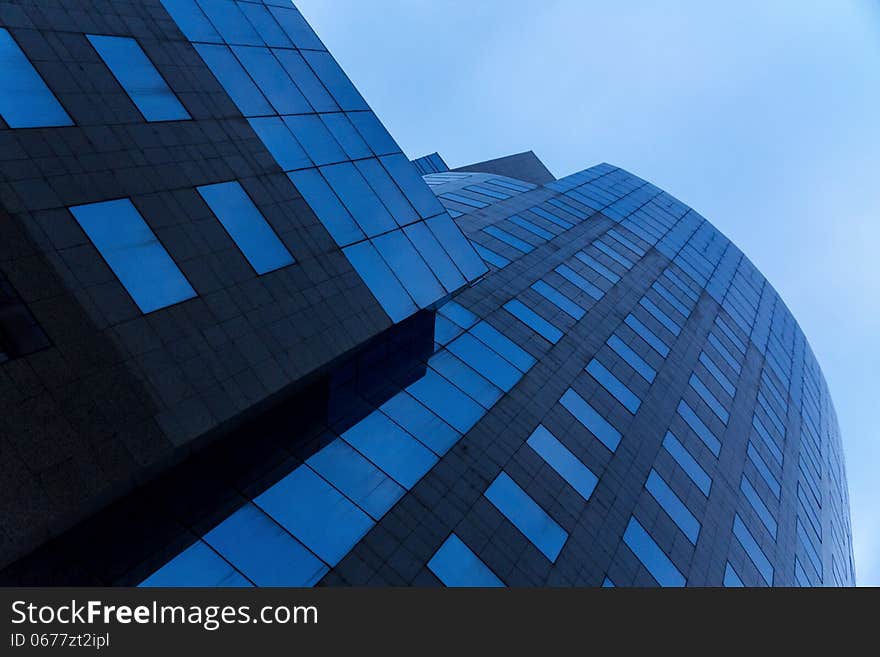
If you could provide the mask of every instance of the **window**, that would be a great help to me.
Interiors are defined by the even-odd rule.
[[[729,415],[725,408],[705,385],[702,381],[696,374],[692,374],[689,381],[691,387],[697,392],[700,397],[709,407],[716,416],[726,425],[729,419]]]
[[[612,335],[607,342],[607,343],[618,355],[644,379],[649,383],[653,382],[656,375],[655,370],[628,345],[616,335]]]
[[[749,440],[747,452],[749,459],[753,464],[760,475],[777,499],[780,497],[781,489],[779,484],[775,477],[772,473],[764,460],[760,455],[752,442]]]
[[[686,581],[684,577],[650,535],[635,518],[631,517],[628,525],[624,534],[624,541],[629,548],[660,586],[667,587],[681,587],[685,585]]]
[[[465,285],[465,278],[455,263],[425,222],[418,222],[405,227],[403,231],[427,263],[444,288],[450,292],[456,290]],[[363,161],[356,164],[360,164],[367,161]]]
[[[754,415],[752,423],[753,427],[779,466],[781,467],[783,463],[783,455],[775,440],[771,436],[757,415]]]
[[[270,6],[269,10],[279,23],[297,48],[301,49],[323,50],[324,46],[312,29],[299,12],[291,3],[284,2],[283,8],[276,1],[275,6]]]
[[[161,121],[186,120],[192,118],[176,97],[136,41],[132,38],[107,36],[87,35],[87,38],[147,121]]]
[[[510,180],[500,179],[496,178],[494,179],[487,180],[488,183],[520,192],[525,192],[535,188],[535,186]]]
[[[508,259],[492,250],[475,242],[471,242],[472,245],[483,260],[501,270],[511,262]]]
[[[734,520],[733,533],[744,549],[751,560],[758,570],[767,585],[773,586],[773,567],[738,514],[736,514]]]
[[[384,404],[380,408],[386,415],[438,455],[443,456],[460,438],[461,434],[409,394],[403,391],[394,396]]]
[[[754,510],[770,534],[775,540],[777,532],[777,524],[775,519],[748,478],[743,474],[740,488]]]
[[[502,357],[490,349],[486,349],[485,345],[470,334],[466,332],[447,346],[448,351],[456,355],[487,379],[506,392],[510,391],[522,377],[522,373]]]
[[[606,234],[611,237],[626,248],[633,252],[639,257],[643,257],[646,253],[642,248],[638,246],[615,229],[610,229]]]
[[[447,538],[428,563],[428,567],[446,587],[504,587],[503,583],[461,540],[454,532]]]
[[[339,107],[333,98],[312,70],[298,51],[287,49],[272,49],[273,53],[314,110],[318,112],[339,112]],[[344,114],[339,114],[339,118],[347,120]]]
[[[546,201],[547,203],[556,207],[564,211],[581,220],[585,220],[588,215],[558,198],[552,198]]]
[[[278,114],[298,114],[312,111],[311,107],[281,65],[268,48],[248,46],[232,46],[232,50],[245,69],[275,109]]]
[[[684,317],[689,317],[691,311],[683,304],[664,286],[659,281],[655,281],[652,285],[652,289],[659,294],[661,298],[662,298]]]
[[[527,444],[570,485],[586,500],[589,500],[598,480],[595,474],[591,471],[561,442],[549,431],[543,425],[539,425],[527,440]]]
[[[696,544],[701,527],[699,523],[687,507],[658,473],[652,468],[645,486],[657,502],[681,530],[692,544]]]
[[[326,181],[316,169],[305,169],[287,174],[290,179],[326,229],[337,244],[344,247],[365,238],[363,231],[359,228]],[[292,141],[292,136],[278,119],[269,119],[273,121],[277,120]]]
[[[532,245],[493,225],[483,227],[483,232],[503,242],[525,254],[531,252],[534,248]]]
[[[222,39],[204,13],[199,7],[194,0],[160,0],[163,6],[184,34],[190,41],[220,43]]]
[[[484,320],[474,325],[470,332],[482,342],[499,354],[523,373],[527,372],[537,360]]]
[[[644,296],[639,302],[640,305],[651,314],[654,318],[674,335],[679,336],[681,329],[678,324],[674,321],[654,304],[651,300]]]
[[[568,281],[585,292],[595,300],[599,300],[604,296],[604,292],[566,265],[562,264],[555,269],[556,272]]]
[[[729,562],[727,562],[723,582],[724,587],[743,587],[744,585],[740,578]]]
[[[384,310],[394,322],[398,322],[416,312],[418,308],[371,242],[361,242],[343,249],[344,253],[353,267],[377,299]]]
[[[70,211],[144,314],[196,297],[195,292],[176,264],[148,226],[130,200],[124,199],[72,207]]]
[[[490,409],[501,397],[503,393],[501,389],[464,362],[447,350],[443,350],[434,355],[429,361],[429,366],[474,400],[486,410]]]
[[[403,226],[418,221],[419,217],[409,202],[376,157],[357,161],[354,165],[377,195],[382,203],[388,210],[397,224]],[[443,251],[437,244],[436,251]]]
[[[49,339],[18,294],[0,272],[0,364],[12,358],[26,355],[52,346]]]
[[[736,388],[724,374],[711,358],[705,352],[701,352],[699,358],[699,362],[702,363],[723,389],[733,398],[736,392]]]
[[[372,158],[372,152],[360,134],[354,127],[344,113],[337,112],[321,114],[321,119],[326,127],[345,151],[348,158],[353,159]],[[378,160],[373,159],[369,161],[379,165]]]
[[[507,218],[511,222],[543,240],[553,240],[554,234],[530,222],[518,215],[513,215]]]
[[[503,470],[485,492],[485,497],[551,561],[555,562],[568,536],[567,532],[554,521],[529,495],[506,474]]]
[[[140,587],[248,587],[254,585],[203,541],[198,540],[142,582]]]
[[[716,457],[720,454],[721,444],[712,432],[700,419],[690,406],[682,399],[677,409],[679,414]]]
[[[467,329],[474,325],[478,321],[478,317],[455,301],[449,301],[439,308],[439,312],[447,317],[463,328]]]
[[[370,110],[365,101],[333,57],[326,51],[303,50],[302,55],[334,98],[343,111]],[[296,37],[287,32],[296,41]]]
[[[73,125],[72,120],[37,72],[6,28],[0,28],[0,93],[0,114],[10,128],[26,128],[68,126]]]
[[[710,492],[712,480],[695,459],[673,433],[667,432],[662,445],[707,498]]]
[[[621,439],[621,435],[608,421],[577,393],[573,389],[569,388],[560,399],[560,404],[567,410],[586,428],[612,452],[616,451]]]
[[[449,193],[440,194],[439,198],[466,206],[479,209],[480,208],[484,208],[488,206],[486,203],[454,193],[449,192]]]
[[[635,414],[640,406],[640,398],[634,393],[597,360],[593,358],[585,369],[589,373],[631,413]]]
[[[669,348],[666,344],[641,322],[634,316],[630,314],[624,320],[629,327],[663,358],[667,357],[669,353]]]
[[[505,200],[512,197],[508,194],[503,193],[478,185],[472,185],[464,188],[465,190],[484,195],[497,200]]]
[[[397,226],[390,214],[351,162],[350,161],[320,168],[323,175],[367,236],[374,236],[395,229]]]
[[[305,114],[301,115],[281,117],[296,139],[306,152],[313,163],[319,166],[342,162],[348,160],[347,156],[319,116],[315,114]]]
[[[578,259],[613,284],[617,283],[620,279],[618,275],[589,255],[581,251],[575,254]]]
[[[708,334],[708,341],[718,352],[731,368],[731,369],[738,374],[741,372],[741,367],[739,363],[713,333]]]
[[[544,209],[538,206],[529,208],[529,211],[566,230],[570,229],[575,225],[560,218]]]
[[[238,6],[256,30],[265,44],[272,47],[289,48],[295,47],[292,42],[266,7],[260,4],[249,2],[237,2]]]
[[[366,533],[373,525],[372,519],[364,512],[318,475],[309,467],[304,465],[299,467],[255,499],[254,503],[326,563],[331,566],[336,565]]]
[[[294,263],[293,257],[238,182],[230,182],[198,187],[198,191],[258,274],[264,274]]]
[[[540,335],[553,344],[557,343],[563,335],[562,331],[546,320],[531,309],[524,305],[521,301],[514,299],[505,304],[504,308],[514,316]]]
[[[199,0],[200,6],[220,34],[229,44],[261,45],[263,42],[250,23],[241,12],[234,0]]]
[[[249,502],[204,536],[203,540],[257,586],[266,587],[274,586],[309,587],[317,583],[329,570],[326,565],[262,511]]]
[[[485,409],[439,374],[430,368],[425,375],[407,388],[407,392],[462,434],[470,430],[485,413]]]
[[[227,93],[244,116],[248,117],[263,116],[274,114],[274,110],[229,48],[224,45],[202,44],[195,44],[195,48]],[[288,167],[281,165],[286,169],[299,167]],[[280,124],[280,120],[274,120]]]
[[[373,239],[373,243],[380,254],[389,265],[398,280],[402,282],[406,290],[420,308],[424,308],[445,295],[445,291],[430,270],[413,245],[399,229]]]
[[[306,464],[377,521],[403,496],[406,490],[342,439],[336,439],[309,458]]]
[[[614,249],[602,241],[595,241],[593,244],[597,249],[627,269],[632,269],[633,264],[630,260],[619,253]]]
[[[585,310],[566,296],[543,281],[538,281],[530,287],[535,291],[574,319],[579,320],[584,316]]]

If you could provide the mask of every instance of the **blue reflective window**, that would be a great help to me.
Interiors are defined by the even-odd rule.
[[[536,359],[484,320],[473,326],[470,332],[476,337],[519,369],[524,374],[536,363]]]
[[[560,218],[546,210],[538,206],[536,206],[528,209],[533,213],[558,226],[566,230],[571,228],[575,225]]]
[[[747,553],[749,557],[760,573],[767,585],[773,586],[773,568],[770,562],[738,514],[736,513],[733,528],[733,533]]]
[[[812,584],[798,558],[795,556],[795,576],[799,586],[802,587],[811,587]]]
[[[749,441],[747,453],[749,458],[774,495],[778,498],[780,497],[781,489],[779,484],[775,477],[772,473],[764,460],[760,455],[752,442]]]
[[[504,587],[503,583],[453,532],[436,552],[428,563],[428,567],[446,587]]]
[[[608,421],[577,393],[573,389],[569,388],[560,399],[560,404],[567,410],[585,427],[611,451],[615,451],[621,440],[621,435]]]
[[[338,164],[322,167],[320,170],[332,188],[343,202],[364,232],[369,236],[375,236],[395,229],[397,226],[391,216],[356,168],[350,161]]]
[[[586,253],[584,252],[579,252],[575,254],[578,259],[613,284],[619,281],[620,277],[608,268]]]
[[[362,242],[343,249],[344,254],[388,315],[394,322],[398,322],[416,312],[418,308],[406,291],[370,242]]]
[[[756,513],[771,535],[775,540],[777,532],[777,523],[771,512],[761,498],[749,479],[743,474],[740,488]]]
[[[146,587],[244,587],[253,586],[250,582],[200,539],[143,581],[139,586]]]
[[[821,559],[808,534],[799,517],[796,520],[796,534],[800,542],[803,546],[811,563],[817,574],[821,577],[823,572]],[[771,579],[769,582],[772,586],[772,568],[771,571]]]
[[[328,184],[316,169],[306,169],[287,174],[290,179],[326,229],[339,246],[345,246],[364,239],[365,235],[357,225]]]
[[[374,524],[371,518],[307,466],[301,466],[255,499],[253,502],[331,567],[337,564],[366,533]]]
[[[283,121],[306,152],[313,163],[319,166],[329,164],[347,161],[348,157],[317,114],[306,114],[305,115],[287,116],[283,117]]]
[[[279,114],[295,114],[313,111],[311,107],[279,62],[267,47],[233,46],[232,50],[245,69],[254,80],[264,95]]]
[[[696,303],[699,299],[699,295],[676,274],[670,269],[665,269],[663,275],[667,278],[682,292]]]
[[[596,475],[585,465],[562,443],[549,431],[543,425],[539,425],[527,440],[528,445],[586,500],[589,499],[598,481]]]
[[[336,439],[309,458],[306,463],[316,472],[370,515],[377,522],[405,493],[404,489],[346,442],[340,439]]]
[[[106,36],[85,35],[147,121],[186,120],[192,118],[170,89],[163,78],[135,40],[131,38]]]
[[[586,311],[580,306],[563,294],[543,281],[539,280],[531,286],[531,288],[560,309],[576,320],[582,319]]]
[[[309,50],[301,52],[305,59],[334,98],[343,111],[368,110],[368,106],[358,91],[332,56],[327,51],[314,51]],[[367,138],[368,144],[371,139]]]
[[[409,386],[406,391],[462,434],[470,430],[485,414],[485,409],[439,374],[430,368],[422,378]]]
[[[690,406],[682,399],[677,409],[679,414],[716,457],[720,454],[721,443],[712,432],[700,419]]]
[[[741,579],[737,574],[729,562],[726,563],[723,585],[726,587],[745,587]]]
[[[437,456],[393,422],[383,412],[375,411],[341,435],[341,438],[351,445],[406,489],[411,489],[437,461]]]
[[[77,221],[132,297],[142,312],[147,313],[178,303],[196,296],[195,292],[176,264],[148,226],[130,200],[122,199],[69,208]]]
[[[607,343],[619,356],[648,382],[652,384],[657,372],[628,345],[616,335],[612,335],[607,342]]]
[[[784,437],[786,434],[786,430],[785,426],[771,406],[766,398],[760,390],[759,391],[757,397],[759,404],[765,411],[772,424],[776,428],[780,435]]]
[[[475,242],[471,242],[472,245],[481,258],[499,269],[503,268],[511,262],[506,258],[488,248],[481,245]]]
[[[195,44],[196,49],[242,114],[247,117],[273,115],[274,110],[228,47],[224,45]],[[280,119],[273,119],[280,125]]]
[[[455,301],[449,301],[439,308],[438,312],[451,320],[461,327],[465,329],[469,328],[478,322],[478,317],[472,312],[468,310]]]
[[[490,409],[503,394],[502,390],[447,350],[443,350],[432,357],[429,361],[430,367],[436,371],[477,402],[485,409]]]
[[[757,415],[754,414],[752,424],[756,431],[771,454],[774,458],[779,466],[782,466],[783,462],[783,455],[775,440],[769,433]]]
[[[741,372],[741,366],[739,363],[722,343],[718,339],[714,334],[710,333],[708,337],[708,341],[718,352],[733,370],[738,374]]]
[[[477,208],[484,208],[488,206],[487,203],[468,197],[463,196],[459,194],[449,192],[449,193],[440,194],[439,198],[470,207]]]
[[[519,192],[525,192],[535,188],[535,186],[533,185],[517,182],[512,180],[508,180],[495,178],[486,181],[486,182]]]
[[[293,44],[266,6],[254,2],[246,1],[238,1],[238,6],[262,39],[265,44],[271,47],[292,48]]]
[[[597,360],[593,358],[585,369],[609,392],[628,410],[632,413],[636,413],[641,403],[639,397],[634,393]]]
[[[667,432],[663,442],[663,446],[701,491],[708,497],[711,487],[712,480],[686,448],[677,438],[673,433]]]
[[[518,215],[511,215],[507,220],[516,225],[544,240],[553,240],[554,234],[530,222]]]
[[[396,276],[419,307],[426,307],[445,295],[444,290],[415,248],[402,231],[396,230],[373,239],[373,243],[383,258],[389,265]]]
[[[461,434],[406,392],[400,392],[387,401],[380,408],[386,415],[439,456],[443,456],[458,440]]]
[[[529,495],[506,474],[503,470],[485,492],[486,498],[552,562],[556,560],[568,536],[567,532],[554,521]]]
[[[461,230],[456,225],[448,214],[428,219],[425,223],[435,237],[456,266],[469,281],[475,280],[487,272],[488,268],[473,246],[464,236]]]
[[[200,7],[196,4],[196,0],[160,0],[163,6],[176,23],[188,40],[195,42],[203,42],[222,43],[223,39],[217,32]]]
[[[233,0],[199,0],[200,5],[217,30],[227,43],[233,44],[262,45],[262,40]]]
[[[56,127],[73,125],[72,120],[42,79],[8,31],[0,27],[0,69],[2,73],[0,80],[0,113],[10,128]]]
[[[678,336],[680,333],[681,329],[678,324],[674,321],[654,304],[651,300],[644,296],[638,303],[646,310],[661,324],[670,331],[673,335]]]
[[[628,269],[632,268],[633,264],[630,260],[619,253],[614,249],[602,241],[598,240],[592,243],[597,249],[608,256],[621,265]]]
[[[484,195],[497,200],[505,200],[511,198],[510,195],[478,185],[473,185],[463,188],[469,191]]]
[[[285,171],[289,171],[311,167],[312,163],[299,143],[294,137],[281,118],[277,117],[265,117],[261,118],[252,118],[247,121],[279,165]]]
[[[655,541],[635,518],[631,517],[624,535],[624,541],[633,553],[645,567],[661,587],[681,587],[685,585],[685,578]]]
[[[373,112],[351,112],[346,115],[376,156],[388,155],[400,152],[400,148]],[[433,203],[437,203],[436,198]]]
[[[588,215],[557,198],[552,198],[545,201],[549,204],[582,220],[586,219]]]
[[[625,319],[625,323],[651,347],[660,355],[665,358],[669,355],[669,347],[655,334],[633,315],[628,315]]]
[[[487,234],[509,245],[523,253],[530,253],[534,248],[532,245],[497,227],[498,226],[491,225],[483,228],[483,231]]]
[[[196,188],[258,274],[263,274],[293,264],[294,259],[247,194],[238,182],[234,181]]]
[[[426,261],[445,289],[450,292],[458,289],[465,285],[465,278],[454,262],[425,222],[418,222],[405,227],[404,232],[414,245],[419,253]]]
[[[404,193],[421,217],[431,218],[439,214],[444,216],[440,218],[449,226],[455,228],[460,242],[464,242],[464,236],[447,215],[443,207],[409,160],[402,153],[394,155],[379,157],[380,161]],[[456,262],[458,262],[457,250],[447,245],[445,236],[440,234],[440,229],[431,224],[432,230]],[[356,125],[363,135],[362,125]],[[485,272],[484,266],[480,264],[481,273]],[[368,137],[367,142],[373,147]],[[378,119],[373,118],[378,124]]]
[[[690,541],[695,546],[701,528],[700,524],[687,507],[669,486],[665,480],[652,468],[645,486],[658,503]]]
[[[697,392],[700,397],[709,407],[716,416],[726,425],[729,418],[729,414],[721,403],[703,383],[697,375],[692,374],[689,381],[691,387]]]
[[[739,350],[743,354],[745,354],[747,350],[745,345],[734,332],[720,316],[715,317],[715,323]]]
[[[602,584],[602,588],[614,588],[615,586],[614,582],[609,578],[606,576],[604,579]]]
[[[627,238],[614,228],[608,230],[607,234],[619,243],[640,257],[643,257],[646,253],[643,249]]]
[[[736,392],[736,388],[724,374],[711,358],[705,352],[701,352],[699,358],[700,363],[702,363],[724,390],[732,397],[734,397]]]
[[[354,164],[376,193],[397,223],[402,226],[417,221],[419,217],[405,196],[376,158],[370,158],[357,161]]]
[[[684,317],[688,317],[690,314],[690,310],[675,297],[667,288],[657,281],[652,284],[652,289],[656,292],[677,311]]]
[[[212,547],[238,570],[259,587],[310,587],[317,583],[329,569],[325,564],[252,503],[248,503],[206,534],[203,540]]]
[[[553,344],[557,343],[563,335],[562,331],[549,322],[518,300],[514,299],[505,304],[504,308],[514,316],[547,340]]]
[[[276,3],[268,8],[297,48],[302,49],[323,50],[324,46],[307,22],[296,8],[290,3],[284,2],[284,7],[277,6],[281,3]],[[268,5],[269,1],[264,3]]]
[[[506,392],[510,391],[522,377],[522,373],[516,368],[499,355],[468,333],[465,333],[450,343],[446,348],[494,384]]]
[[[555,271],[564,278],[580,289],[585,292],[595,300],[601,299],[604,294],[604,292],[568,267],[569,266],[563,264],[556,267]]]
[[[287,49],[273,49],[272,52],[314,110],[318,112],[339,112],[339,107],[333,98],[305,61],[298,51]],[[359,155],[358,157],[370,156],[369,151],[364,155]],[[339,114],[340,118],[346,120],[344,114]]]

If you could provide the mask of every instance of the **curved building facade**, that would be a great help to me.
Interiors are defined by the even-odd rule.
[[[411,163],[295,7],[284,0],[164,0],[153,2],[64,3],[37,1],[0,15],[0,227],[0,425],[2,429],[0,583],[168,586],[444,585],[449,586],[849,586],[855,583],[846,477],[837,420],[824,378],[804,335],[778,294],[742,252],[694,210],[642,179],[605,163],[556,180],[532,152],[450,170],[437,153]]]

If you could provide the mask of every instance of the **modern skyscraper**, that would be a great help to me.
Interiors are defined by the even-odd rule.
[[[286,0],[35,1],[0,7],[0,582],[8,584],[273,585],[852,585],[854,581],[847,489],[837,420],[822,373],[797,323],[772,287],[736,247],[695,211],[632,174],[604,163],[556,181],[532,152],[449,171],[439,154],[411,163],[296,9]]]

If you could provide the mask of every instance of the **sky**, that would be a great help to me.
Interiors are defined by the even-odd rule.
[[[413,158],[438,150],[452,167],[533,149],[558,178],[604,161],[622,167],[664,189],[709,219],[744,251],[780,293],[802,327],[826,376],[841,424],[850,491],[857,580],[860,585],[880,586],[880,475],[880,444],[875,416],[880,397],[880,259],[880,3],[875,0],[740,0],[726,3],[682,0],[369,0],[295,0],[300,8],[408,155]]]

